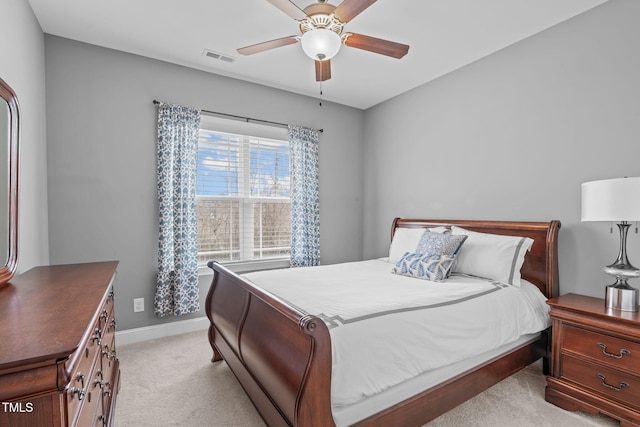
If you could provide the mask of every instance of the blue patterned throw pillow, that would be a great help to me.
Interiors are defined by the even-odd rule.
[[[446,255],[426,254],[412,253],[406,252],[393,268],[392,273],[422,279],[438,282],[442,281],[448,277],[455,258],[455,256]]]
[[[466,239],[468,237],[464,235],[457,235],[437,233],[425,231],[421,237],[416,248],[416,253],[422,254],[443,255],[455,256]]]

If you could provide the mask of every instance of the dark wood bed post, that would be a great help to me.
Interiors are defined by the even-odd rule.
[[[270,426],[335,427],[331,404],[332,357],[329,330],[321,319],[306,314],[230,271],[216,261],[207,264],[214,270],[214,277],[206,301],[206,312],[210,321],[209,338],[214,353],[212,361],[225,360],[265,421]],[[546,355],[546,340],[544,334],[541,339],[521,346],[503,356],[494,358],[468,371],[379,412],[355,424],[359,426],[421,426]],[[535,241],[521,270],[522,277],[539,287],[546,297],[558,295],[558,268],[557,237],[560,221],[542,222],[470,221],[454,220],[411,220],[395,218],[392,227],[392,237],[396,228],[423,228],[441,225],[456,225],[480,232],[531,237]]]
[[[558,252],[558,233],[561,226],[560,221],[555,220],[550,222],[549,227],[550,229],[547,236],[547,251],[550,255],[547,259],[547,292],[544,294],[549,298],[553,298],[559,296],[559,275]],[[544,356],[542,357],[543,365],[543,371],[544,375],[551,375],[552,371],[552,339],[553,329],[550,327],[541,333],[546,342]]]
[[[301,329],[312,338],[312,355],[309,361],[306,378],[298,400],[295,426],[312,426],[319,425],[317,420],[331,420],[331,424],[322,424],[328,427],[334,427],[331,400],[331,375],[327,375],[325,370],[327,365],[332,366],[331,342],[328,328],[322,320],[313,316],[308,316],[302,319]]]
[[[205,303],[205,311],[210,323],[208,331],[208,338],[213,351],[211,362],[215,362],[223,360],[223,357],[214,344],[215,340],[215,329],[213,323],[211,312],[211,303],[213,295],[217,281],[217,275],[215,275],[210,286],[207,297]],[[209,261],[207,264],[209,268],[213,269],[213,265],[216,261]]]

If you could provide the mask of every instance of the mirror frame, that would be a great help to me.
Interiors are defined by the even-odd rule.
[[[7,260],[5,265],[0,268],[0,287],[3,287],[14,275],[17,267],[18,249],[18,201],[19,137],[19,108],[16,94],[6,82],[0,78],[0,97],[7,103],[9,111],[9,162],[8,175],[9,183],[8,194],[9,198],[8,203],[8,245]]]

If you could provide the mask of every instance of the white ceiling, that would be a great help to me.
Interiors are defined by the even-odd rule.
[[[320,84],[315,81],[314,63],[302,51],[299,43],[245,57],[236,53],[237,48],[277,38],[299,34],[298,23],[265,0],[28,0],[45,33],[161,60],[315,97],[319,96]],[[603,3],[608,0],[379,0],[345,26],[345,30],[411,45],[408,55],[399,60],[344,46],[332,62],[332,78],[322,84],[323,99],[359,108],[365,109],[461,67]],[[202,56],[205,49],[235,57],[235,62],[229,63]],[[301,10],[313,0],[292,0]]]

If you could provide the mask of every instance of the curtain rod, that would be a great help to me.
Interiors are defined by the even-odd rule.
[[[217,112],[208,110],[200,109],[201,112],[208,114],[215,115],[232,118],[238,120],[242,120],[248,123],[251,121],[269,125],[283,127],[288,127],[288,124],[258,119],[242,116],[225,113]],[[163,102],[154,99],[152,103],[157,105],[163,103]],[[323,129],[317,129],[318,132],[323,133]]]

